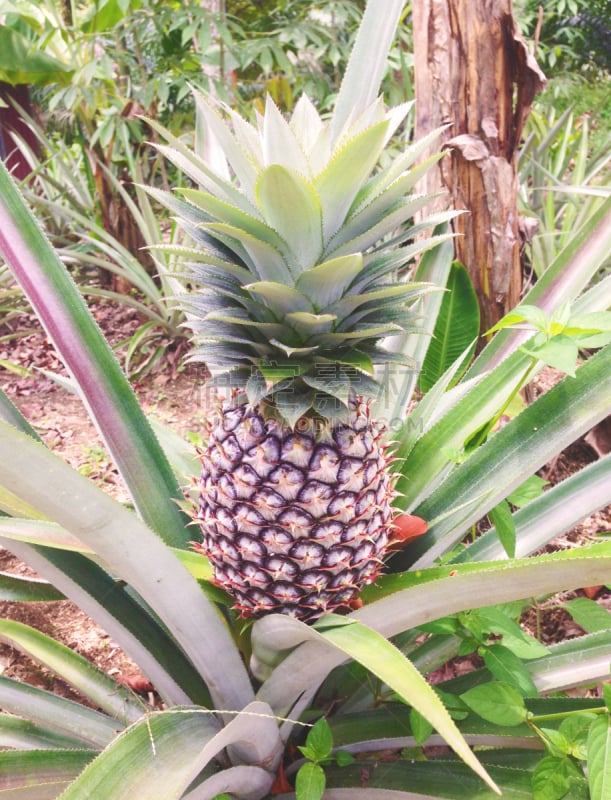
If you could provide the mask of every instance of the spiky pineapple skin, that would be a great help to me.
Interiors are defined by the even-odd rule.
[[[212,564],[216,582],[235,599],[235,606],[243,616],[257,617],[270,613],[284,613],[307,621],[352,603],[363,586],[374,581],[381,569],[384,553],[390,541],[394,514],[391,502],[394,495],[389,469],[389,456],[382,440],[383,428],[371,419],[369,405],[359,398],[352,402],[349,417],[341,423],[316,425],[316,420],[306,418],[292,430],[276,419],[268,419],[261,408],[228,401],[221,406],[210,428],[207,448],[201,454],[202,466],[198,517],[203,535],[203,547]]]

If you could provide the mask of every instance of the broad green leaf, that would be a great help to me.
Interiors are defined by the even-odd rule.
[[[324,717],[321,717],[307,734],[305,747],[299,748],[305,757],[313,761],[321,761],[328,758],[331,754],[333,747],[333,738],[331,730],[328,723]]]
[[[0,423],[0,485],[6,486],[93,549],[116,575],[124,579],[160,617],[199,672],[219,707],[225,709],[242,707],[253,696],[250,682],[235,646],[215,607],[206,597],[188,571],[172,554],[166,545],[132,513],[96,487],[66,464],[25,435],[5,423]],[[209,641],[214,641],[216,646],[211,650]]]
[[[587,745],[588,782],[591,796],[591,800],[605,800],[611,795],[611,717],[607,714],[594,722],[590,728]]]
[[[0,29],[0,80],[12,85],[23,84],[41,84],[58,83],[65,86],[74,74],[74,66],[59,60],[43,48],[39,47],[37,41],[29,39],[9,24],[4,24]]]
[[[522,696],[537,696],[537,689],[530,674],[520,658],[510,649],[499,644],[494,644],[485,648],[482,658],[486,667],[498,681],[516,687]]]
[[[592,632],[611,630],[611,613],[603,606],[585,597],[579,597],[565,602],[565,608],[577,623],[587,631]]]
[[[323,769],[320,765],[308,762],[301,766],[296,776],[295,787],[295,792],[296,800],[321,800],[325,790],[325,774]]]
[[[412,708],[410,711],[410,725],[416,743],[420,745],[424,744],[433,731],[433,727],[416,709]]]
[[[596,714],[585,712],[574,716],[568,716],[561,722],[558,732],[563,735],[567,744],[567,754],[568,754],[585,761],[587,758],[587,740],[589,731],[591,724],[598,718]]]
[[[549,482],[535,474],[531,476],[515,490],[507,498],[511,505],[521,508],[540,497],[544,494],[544,488],[549,485]]]
[[[562,757],[550,755],[543,758],[536,767],[533,774],[532,779],[533,796],[534,800],[561,800],[568,792],[570,785],[568,767],[570,763],[566,757]]]
[[[510,508],[507,502],[503,500],[496,506],[489,510],[488,515],[498,537],[508,557],[511,558],[515,557],[516,543],[516,530]]]
[[[573,377],[575,376],[576,365],[579,353],[577,342],[573,339],[567,336],[561,334],[553,337],[549,340],[539,345],[523,346],[522,350],[530,355],[546,364],[555,368]]]
[[[480,323],[479,304],[469,274],[464,266],[458,262],[454,262],[445,288],[433,333],[420,373],[419,384],[423,392],[428,392],[434,384],[459,357],[466,352],[463,363],[453,379],[453,383],[458,381],[475,349],[475,341],[478,336]],[[472,345],[471,351],[467,350]]]
[[[286,243],[292,254],[294,263],[299,265],[298,273],[311,268],[318,262],[323,251],[322,220],[322,211],[320,201],[311,183],[294,170],[276,164],[269,167],[261,173],[256,187],[257,201],[266,221]]]
[[[460,695],[460,699],[473,711],[484,719],[496,724],[504,726],[511,726],[520,724],[526,720],[528,713],[521,694],[518,690],[510,685],[497,681],[477,686]]]
[[[95,755],[93,750],[39,750],[9,751],[0,752],[0,796],[5,800],[55,800],[69,783],[78,776]]]
[[[168,543],[184,547],[188,541],[187,520],[174,501],[182,496],[177,482],[130,386],[68,273],[14,186],[4,166],[0,165],[0,250],[76,382],[80,393],[125,481],[143,518]]]

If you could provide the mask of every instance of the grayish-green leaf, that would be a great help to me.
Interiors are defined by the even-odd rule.
[[[106,746],[124,726],[119,720],[75,702],[43,690],[4,676],[0,676],[0,707],[37,725],[51,728],[60,735],[79,742],[81,747],[100,749]]]
[[[28,437],[5,423],[0,423],[0,483],[34,504],[51,519],[57,522],[99,554],[113,571],[133,586],[158,614],[202,675],[219,707],[225,709],[241,708],[252,698],[252,690],[246,672],[229,634],[215,608],[207,599],[197,583],[161,540],[130,512]],[[208,647],[210,640],[215,642],[215,648]]]

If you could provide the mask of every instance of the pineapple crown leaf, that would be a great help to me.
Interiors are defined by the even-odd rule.
[[[317,263],[324,249],[323,234],[323,210],[320,198],[313,185],[294,169],[276,164],[268,167],[261,174],[257,182],[256,193],[257,202],[265,220],[289,245],[293,260],[297,263],[300,270],[309,268]]]
[[[326,261],[301,273],[297,281],[297,288],[308,297],[311,298],[313,306],[320,311],[324,311],[333,303],[339,300],[348,289],[353,280],[363,270],[363,257],[361,252],[353,252],[353,253]]]
[[[279,165],[296,170],[304,175],[310,175],[310,166],[306,156],[293,130],[274,102],[269,94],[266,98],[264,114],[260,121],[260,131],[264,162],[265,166]]]
[[[182,198],[159,196],[195,241],[195,252],[188,247],[176,254],[185,260],[191,292],[182,302],[195,339],[194,360],[204,360],[218,385],[244,386],[250,403],[262,402],[291,424],[306,413],[325,415],[325,408],[344,406],[353,395],[375,393],[374,366],[394,360],[379,345],[380,339],[418,329],[412,302],[432,287],[397,279],[397,273],[414,255],[432,246],[427,239],[415,241],[404,229],[430,198],[409,194],[414,182],[412,164],[421,152],[419,144],[392,158],[380,169],[380,157],[412,107],[409,103],[387,111],[379,98],[343,124],[337,137],[331,135],[332,121],[324,121],[310,100],[303,95],[288,121],[269,97],[254,126],[223,104],[198,96],[197,154],[169,134],[163,151],[200,187],[182,189]],[[276,380],[270,379],[273,364],[280,365]]]

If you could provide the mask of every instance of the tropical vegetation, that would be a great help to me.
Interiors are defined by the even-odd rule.
[[[0,393],[0,543],[35,570],[39,579],[2,575],[0,593],[24,601],[70,598],[112,636],[155,686],[154,705],[51,638],[14,620],[0,619],[0,638],[76,686],[88,706],[0,675],[0,788],[5,798],[230,798],[315,800],[510,797],[604,799],[610,778],[611,696],[608,687],[611,629],[603,607],[584,598],[571,608],[588,633],[548,647],[519,624],[525,606],[560,591],[609,584],[611,547],[604,537],[562,553],[544,552],[548,543],[609,502],[611,458],[608,454],[544,492],[536,471],[609,415],[611,199],[600,183],[607,157],[590,162],[586,130],[571,151],[570,114],[548,124],[536,118],[521,161],[525,202],[553,240],[531,244],[532,279],[520,304],[480,342],[474,294],[452,252],[451,213],[421,214],[428,202],[414,188],[419,176],[439,159],[417,160],[430,141],[412,141],[407,96],[378,99],[403,1],[369,0],[336,97],[243,104],[195,91],[196,138],[149,108],[156,170],[137,173],[137,188],[122,191],[114,176],[109,183],[148,234],[154,276],[110,240],[91,206],[81,214],[70,199],[42,195],[34,180],[19,187],[0,167],[0,250],[5,260],[3,307],[13,314],[16,283],[47,333],[130,492],[130,503],[119,503],[48,449],[9,397]],[[198,461],[180,436],[156,436],[116,358],[90,314],[73,265],[80,246],[94,268],[101,252],[142,291],[125,302],[148,303],[187,323],[195,343],[192,354],[211,368],[215,390],[227,395],[212,421]],[[521,397],[545,365],[561,373],[558,384],[527,406]],[[51,170],[82,155],[57,139]],[[450,666],[468,656],[476,668],[459,675]],[[165,206],[173,218],[165,229],[154,217]],[[98,10],[126,15],[121,3],[104,3]],[[182,188],[170,193],[162,169]],[[67,221],[73,226],[67,242],[59,235]]]

